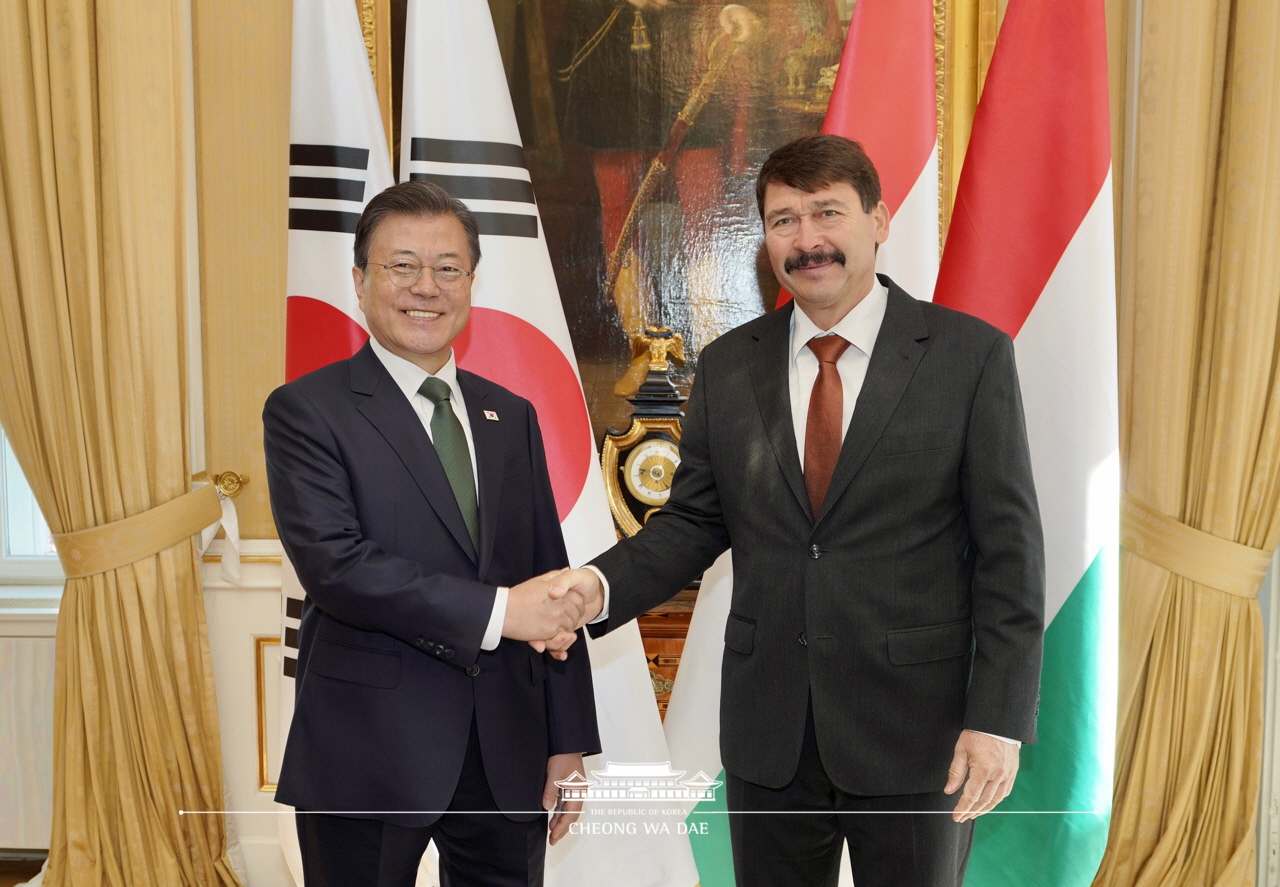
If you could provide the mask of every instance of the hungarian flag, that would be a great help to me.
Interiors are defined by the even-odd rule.
[[[550,473],[571,563],[582,563],[616,542],[580,379],[509,93],[488,4],[477,0],[411,0],[407,16],[400,177],[436,182],[477,213],[483,253],[472,292],[473,305],[467,330],[453,344],[460,365],[529,399],[537,410],[545,440]],[[548,851],[547,885],[692,886],[697,880],[687,838],[680,833],[678,816],[667,823],[657,807],[653,815],[607,823],[597,834],[573,834]],[[589,643],[604,755],[588,761],[588,769],[604,770],[607,763],[664,764],[669,760],[638,629],[634,624]],[[585,828],[610,805],[589,803],[583,820]]]
[[[938,267],[938,152],[933,3],[929,0],[860,0],[855,4],[832,96],[821,132],[841,135],[861,143],[880,174],[882,195],[891,215],[890,237],[878,250],[877,267],[916,298],[929,299],[932,294]]]
[[[368,337],[357,303],[351,273],[355,225],[367,201],[394,182],[370,67],[356,10],[350,0],[296,0],[294,8],[292,51],[289,179],[286,365],[286,381],[355,353]],[[293,711],[298,629],[304,593],[286,558],[282,564],[284,678],[281,688],[281,745],[283,749]],[[281,847],[297,884],[303,883],[293,814],[285,813],[280,822]]]
[[[1037,745],[1024,746],[1013,795],[977,824],[968,881],[974,884],[1090,885],[1099,864],[1108,830],[1114,737],[1119,471],[1113,228],[1106,44],[1103,0],[1010,0],[977,112],[938,278],[935,301],[982,317],[1013,336],[1046,544],[1047,590],[1045,653]]]
[[[857,0],[822,131],[845,136],[861,143],[877,168],[891,219],[889,239],[878,250],[877,268],[918,298],[931,298],[938,266],[938,173],[933,3],[929,0]],[[718,717],[723,636],[732,590],[731,560],[727,553],[704,575],[665,721],[673,769],[723,775],[719,752]],[[735,883],[723,798],[694,807],[690,820],[706,827],[706,834],[696,831],[690,834],[703,887],[718,887]],[[783,289],[779,306],[791,298]]]

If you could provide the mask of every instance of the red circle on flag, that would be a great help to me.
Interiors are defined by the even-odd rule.
[[[536,409],[546,450],[548,467],[560,520],[564,520],[579,499],[592,463],[591,430],[580,383],[564,352],[536,327],[509,313],[494,309],[472,307],[468,326],[453,343],[459,366],[507,388],[530,401]]]
[[[322,300],[299,295],[290,295],[287,300],[286,361],[285,380],[289,381],[338,360],[349,358],[359,350],[368,338],[368,334],[355,319],[338,308]]]

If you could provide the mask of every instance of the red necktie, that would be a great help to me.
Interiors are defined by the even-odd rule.
[[[819,361],[818,373],[813,387],[808,411],[805,436],[804,475],[813,515],[816,519],[827,492],[841,448],[843,428],[843,389],[836,362],[850,343],[836,334],[811,338],[807,345]]]

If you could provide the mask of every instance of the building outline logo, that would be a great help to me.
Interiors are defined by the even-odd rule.
[[[669,760],[659,763],[620,763],[609,761],[604,769],[591,771],[592,779],[575,770],[569,777],[555,782],[566,800],[585,800],[644,801],[648,800],[715,801],[716,789],[723,784],[700,771],[693,777],[682,780],[687,771],[673,771]]]

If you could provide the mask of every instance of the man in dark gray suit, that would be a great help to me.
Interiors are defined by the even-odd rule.
[[[1012,789],[1021,742],[1034,740],[1043,631],[1043,546],[1011,339],[982,320],[912,298],[874,268],[877,247],[888,235],[889,220],[875,169],[859,145],[835,135],[803,138],[777,149],[761,167],[756,189],[767,251],[778,281],[795,297],[791,304],[733,330],[704,349],[684,420],[680,463],[669,502],[639,533],[559,580],[559,590],[582,596],[599,632],[610,630],[672,596],[731,546],[735,581],[725,634],[720,733],[737,878],[740,885],[835,885],[843,843],[847,842],[857,887],[953,887],[963,881],[975,817],[991,810]]]

